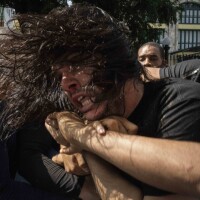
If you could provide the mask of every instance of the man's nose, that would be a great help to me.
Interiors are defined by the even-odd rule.
[[[74,93],[79,89],[80,89],[81,86],[79,82],[76,78],[69,75],[63,74],[62,77],[61,83],[61,87],[63,90],[68,92],[72,94]]]
[[[150,66],[151,64],[150,59],[148,58],[146,58],[143,63],[144,66]]]

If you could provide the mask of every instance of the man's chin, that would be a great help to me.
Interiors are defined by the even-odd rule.
[[[85,119],[90,120],[88,121],[93,121],[97,120],[102,119],[104,115],[103,112],[88,112],[83,115]]]
[[[104,102],[100,104],[97,104],[97,106],[95,106],[91,109],[84,113],[83,114],[84,118],[90,121],[98,120],[103,118],[104,117],[105,117],[106,108],[107,106],[107,102]]]

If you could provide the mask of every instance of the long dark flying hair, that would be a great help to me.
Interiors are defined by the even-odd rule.
[[[4,109],[0,116],[1,124],[1,138],[5,138],[9,136],[10,132],[15,131],[27,121],[43,118],[50,112],[66,109],[72,109],[60,88],[60,81],[54,74],[55,71],[65,65],[75,67],[94,66],[100,73],[95,73],[92,81],[95,84],[105,83],[105,88],[110,88],[99,99],[108,98],[112,99],[114,95],[118,94],[127,79],[132,78],[137,81],[140,80],[141,74],[146,75],[142,67],[138,64],[132,51],[131,42],[128,37],[129,31],[125,24],[114,19],[107,13],[101,9],[87,4],[75,4],[70,7],[58,8],[53,10],[47,15],[18,15],[13,21],[19,21],[19,28],[12,30],[6,35],[6,39],[2,42],[0,50],[1,62],[0,67],[4,81],[9,86],[4,99]],[[52,65],[54,70],[52,72]]]

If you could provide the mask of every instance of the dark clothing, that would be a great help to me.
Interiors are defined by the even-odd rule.
[[[24,155],[26,155],[24,158],[25,166],[29,166],[29,171],[25,171],[33,178],[35,174],[33,173],[38,172],[36,183],[41,184],[47,184],[47,187],[54,187],[56,180],[59,184],[63,184],[63,190],[68,189],[68,194],[60,192],[60,191],[56,193],[56,189],[45,191],[36,187],[30,185],[26,183],[17,181],[14,180],[17,167],[17,153],[16,133],[10,134],[11,136],[6,140],[0,142],[0,160],[1,158],[0,167],[0,200],[58,200],[79,199],[78,197],[83,181],[82,179],[72,175],[66,174],[62,168],[52,163],[53,162],[43,154],[50,148],[53,139],[51,139],[49,133],[43,134],[39,137],[39,125],[34,124],[34,127],[32,127],[32,131],[36,130],[36,133],[32,132],[24,136],[28,136],[34,135],[30,139],[30,145],[27,145],[27,150],[24,149]],[[0,102],[0,113],[3,108],[3,102]],[[42,176],[40,180],[37,179],[39,175]],[[24,137],[24,140],[28,140],[28,138]],[[41,151],[36,153],[39,148]],[[26,157],[30,156],[31,158],[27,159]],[[32,159],[36,159],[33,163],[31,157]],[[75,197],[77,198],[72,198],[72,196]],[[22,149],[24,147],[22,144]]]
[[[3,200],[68,200],[71,198],[66,198],[66,196],[57,195],[50,192],[46,192],[39,189],[33,187],[28,184],[22,182],[14,181],[11,177],[9,169],[9,159],[7,147],[7,142],[5,141],[0,141],[0,160],[1,158],[0,167],[0,199]]]
[[[139,135],[156,138],[170,139],[175,140],[193,141],[200,142],[200,84],[192,81],[180,79],[165,79],[155,82],[151,82],[145,83],[144,91],[144,95],[142,99],[136,109],[128,119],[138,125],[139,129],[138,131]],[[167,194],[167,192],[154,188],[142,183],[141,185],[145,196],[146,195],[158,196]]]
[[[192,59],[194,60],[189,60],[178,63],[175,65],[169,67],[163,68],[160,69],[160,77],[163,78],[169,77],[178,78],[182,78],[192,80],[198,82],[200,82],[200,59]]]
[[[83,184],[84,178],[83,176],[78,176],[65,172],[64,168],[54,163],[50,158],[49,152],[59,147],[45,128],[44,123],[35,123],[29,124],[24,127],[18,131],[19,161],[19,173],[34,186],[47,191],[51,191],[60,194],[64,194],[68,197],[78,197],[80,193]]]

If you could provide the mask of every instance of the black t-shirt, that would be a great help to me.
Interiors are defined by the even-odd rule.
[[[171,77],[178,78],[182,78],[192,80],[198,82],[200,82],[200,59],[192,59],[194,60],[189,60],[178,63],[175,65],[169,67],[163,68],[160,69],[160,77],[162,78]]]
[[[138,125],[139,129],[138,134],[149,137],[159,138],[176,140],[195,141],[200,142],[200,84],[192,81],[180,79],[163,79],[156,82],[151,82],[145,83],[144,91],[144,95],[142,99],[136,109],[129,118],[129,120]],[[142,183],[141,186],[145,195],[160,196],[169,193]]]

